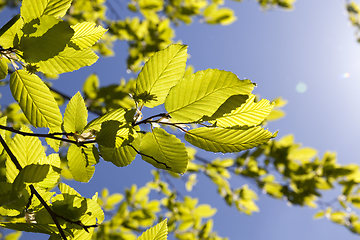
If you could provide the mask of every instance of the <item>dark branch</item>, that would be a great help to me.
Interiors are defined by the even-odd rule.
[[[142,153],[136,149],[133,145],[129,144],[127,145],[130,146],[132,148],[134,148],[132,149],[138,153],[136,154],[139,154],[146,157],[150,158],[156,162],[156,163],[164,165],[166,169],[170,169],[172,168],[166,165],[168,164],[159,161],[157,160],[153,157],[149,155]]]
[[[55,137],[58,135],[71,136],[75,136],[75,134],[73,133],[55,133],[43,134],[35,133],[23,132],[19,130],[13,129],[15,128],[0,125],[0,129],[2,129],[10,131],[14,133],[21,134],[19,135],[25,136],[42,137],[49,138],[53,139],[67,142],[82,146],[86,144],[94,143],[96,142],[92,140],[81,142],[75,140],[67,139],[68,138]]]
[[[153,118],[160,117],[165,117],[169,115],[166,113],[160,113],[155,115],[154,115],[147,118],[143,120],[139,121],[135,123],[133,123],[133,127],[134,126],[142,124],[145,124],[151,122]]]

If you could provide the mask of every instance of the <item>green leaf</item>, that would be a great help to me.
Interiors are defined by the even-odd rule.
[[[14,98],[19,104],[25,115],[31,124],[36,127],[47,127],[56,131],[61,131],[62,117],[59,108],[54,98],[49,89],[38,76],[34,74],[30,75],[24,70],[18,70],[11,74],[10,81],[10,88]]]
[[[20,14],[17,14],[0,29],[0,45],[5,49],[9,48],[14,46],[14,39],[17,32],[21,29],[23,25],[23,21],[21,17],[20,19]]]
[[[83,85],[83,91],[85,95],[85,98],[95,99],[97,96],[97,95],[99,88],[100,82],[98,76],[95,74],[90,74],[85,81]]]
[[[24,183],[36,183],[40,182],[45,179],[50,169],[50,165],[46,165],[30,164],[32,165],[25,166],[20,172],[17,176],[15,180],[14,179],[13,187],[18,190],[24,187],[25,187]]]
[[[265,119],[269,114],[275,105],[270,103],[268,100],[264,99],[256,103],[254,102],[255,98],[255,95],[251,94],[247,100],[245,104],[243,104],[238,108],[239,104],[233,101],[226,101],[217,111],[212,117],[217,119],[208,122],[215,123],[216,121],[216,126],[222,127],[227,128],[225,127],[244,126],[254,126],[258,125],[265,120]]]
[[[74,179],[74,180],[82,182],[89,182],[92,177],[94,173],[95,169],[94,165],[96,164],[98,160],[98,156],[96,156],[96,152],[92,152],[97,150],[88,146],[87,148],[77,147],[76,145],[71,145],[68,150],[67,159],[68,157],[68,165],[71,173]],[[90,153],[87,149],[88,148],[89,148],[91,152]]]
[[[166,240],[167,238],[168,230],[167,223],[167,219],[166,219],[161,222],[145,231],[141,236],[136,239],[138,240]]]
[[[220,106],[231,96],[241,94],[246,95],[250,94],[254,87],[254,84],[249,80],[239,80],[236,75],[230,72],[214,69],[210,69],[197,72],[186,77],[179,81],[170,91],[165,102],[165,108],[175,121],[184,122],[195,122],[200,120],[205,117],[209,117],[213,115]]]
[[[208,218],[213,216],[217,211],[217,209],[215,208],[211,208],[211,206],[207,204],[202,204],[197,207],[196,207],[195,211],[195,215],[202,218]]]
[[[4,77],[5,79],[8,73],[8,65],[5,59],[0,57],[0,80],[4,79]]]
[[[160,128],[154,128],[152,132],[147,133],[143,138],[140,147],[141,158],[156,167],[162,169],[164,169],[183,174],[186,171],[188,162],[188,155],[184,144],[179,139]]]
[[[39,18],[44,15],[48,15],[59,18],[64,16],[69,8],[71,4],[72,0],[23,0],[22,3],[20,10],[21,15],[25,22],[29,22],[34,19]]]
[[[79,69],[85,66],[89,66],[96,62],[99,57],[90,49],[77,50],[73,48],[69,47],[65,47],[65,49],[57,55],[45,61],[42,61],[36,64],[39,68],[38,70],[44,73],[53,74],[59,74],[67,72],[71,72]]]
[[[34,20],[24,25],[22,30],[24,35],[20,37],[19,43],[15,47],[24,53],[22,57],[27,63],[37,63],[40,61],[45,61],[54,57],[64,50],[67,44],[70,40],[74,34],[74,30],[70,26],[68,23],[54,17],[45,15],[38,19],[34,19]]]
[[[133,141],[131,136],[128,140],[122,141],[117,140],[114,148],[108,148],[101,145],[99,145],[99,149],[102,157],[105,161],[109,161],[113,163],[115,165],[119,167],[123,167],[129,165],[135,158],[138,152],[134,150],[138,150],[140,146],[141,139],[140,135],[134,139]]]
[[[154,107],[160,105],[164,102],[167,95],[171,87],[172,87],[184,76],[187,57],[187,46],[184,45],[174,44],[161,51],[154,54],[148,61],[144,66],[137,79],[136,82],[135,98],[142,100],[147,107]],[[153,96],[147,101],[143,101],[145,100],[140,98],[143,96]]]
[[[272,138],[276,136],[276,133],[274,134],[260,127],[255,127],[245,130],[239,130],[219,128],[209,127],[201,127],[195,129],[189,130],[185,135],[185,140],[194,145],[198,147],[207,151],[228,153],[231,152],[237,152],[255,147],[259,145],[268,142]]]
[[[87,120],[88,114],[86,106],[84,100],[81,95],[78,91],[71,99],[67,105],[64,115],[64,121],[63,128],[64,126],[64,131],[68,133],[77,133],[81,132],[86,125],[87,124]]]
[[[88,48],[94,45],[103,35],[107,30],[105,29],[101,26],[91,22],[83,22],[77,24],[73,26],[72,27],[75,32],[74,36],[71,38],[71,42],[75,43],[80,49],[83,49]]]
[[[17,159],[23,169],[27,165],[39,163],[38,162],[42,159],[46,157],[43,147],[39,138],[25,137],[17,133],[9,145],[10,149]],[[15,179],[19,172],[14,164],[8,156],[6,163],[6,174],[8,182],[12,183]],[[31,132],[27,127],[23,126],[20,131],[27,132]]]

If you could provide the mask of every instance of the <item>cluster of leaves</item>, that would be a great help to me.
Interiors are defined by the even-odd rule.
[[[346,9],[348,13],[349,19],[351,23],[356,29],[356,37],[358,42],[360,42],[360,7],[357,3],[353,1],[350,1],[346,3]]]

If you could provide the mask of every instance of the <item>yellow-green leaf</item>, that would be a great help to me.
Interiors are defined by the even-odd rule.
[[[168,230],[167,223],[167,219],[164,220],[151,228],[145,231],[137,240],[166,240],[167,238]]]
[[[64,124],[63,124],[65,132],[70,133],[77,133],[81,132],[86,125],[87,123],[87,118],[88,114],[86,106],[84,100],[81,95],[78,91],[71,99],[68,104],[65,110],[64,117]]]
[[[71,42],[75,43],[80,49],[83,49],[88,48],[94,45],[103,35],[107,30],[103,28],[103,27],[92,22],[83,22],[77,24],[73,26],[72,27],[75,32],[73,37],[71,38]]]

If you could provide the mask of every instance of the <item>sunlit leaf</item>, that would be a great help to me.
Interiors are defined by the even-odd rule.
[[[260,127],[256,127],[245,130],[239,130],[219,128],[207,127],[201,127],[195,129],[189,130],[185,135],[185,140],[194,145],[207,151],[228,153],[229,152],[237,152],[248,149],[252,148],[259,145],[267,142],[276,135]]]
[[[83,22],[77,24],[73,26],[72,27],[75,32],[74,36],[70,40],[77,45],[80,49],[83,49],[88,48],[94,45],[103,35],[107,30],[100,26],[92,22]]]
[[[236,75],[230,72],[214,69],[208,69],[208,70],[196,72],[179,81],[170,91],[165,102],[165,108],[166,108],[173,120],[181,122],[196,122],[203,118],[212,116],[221,105],[231,96],[241,94],[245,95],[250,94],[255,85],[248,80],[239,80]]]
[[[5,49],[9,48],[14,46],[14,39],[17,32],[21,29],[23,25],[23,21],[21,17],[20,19],[20,14],[17,14],[0,29],[0,45]]]
[[[143,95],[147,94],[154,97],[146,101],[142,100],[147,107],[154,107],[164,103],[166,97],[168,93],[170,88],[176,84],[183,76],[185,72],[185,68],[187,56],[187,46],[184,45],[174,44],[161,51],[154,54],[148,61],[143,68],[138,77],[136,81],[136,88],[135,92],[138,98]]]
[[[242,126],[254,126],[258,125],[265,120],[265,119],[274,107],[274,104],[270,104],[269,100],[263,99],[256,103],[254,102],[255,98],[255,95],[251,94],[247,100],[245,104],[243,104],[239,107],[236,106],[237,103],[233,101],[226,101],[217,111],[212,117],[217,119],[209,122],[216,123],[216,126],[222,127],[227,128],[225,127]]]
[[[63,125],[65,132],[70,133],[77,133],[81,132],[86,125],[87,123],[87,117],[88,115],[86,106],[84,100],[81,95],[78,91],[71,99],[68,104],[65,110],[64,117],[64,123]]]
[[[141,158],[156,167],[183,174],[186,171],[188,162],[188,155],[184,144],[179,139],[160,128],[154,128],[152,132],[147,133],[143,138],[140,147]]]
[[[7,63],[5,59],[0,57],[0,80],[4,79],[4,77],[5,79],[8,73],[8,67]]]
[[[45,73],[54,74],[59,74],[67,72],[71,72],[79,69],[82,67],[89,66],[96,62],[99,57],[90,49],[77,50],[73,48],[69,47],[65,47],[65,49],[57,55],[45,61],[41,61],[36,65],[40,68],[38,70]]]
[[[168,231],[167,224],[167,219],[164,220],[153,227],[145,231],[137,240],[166,240],[167,238]]]
[[[33,224],[17,222],[17,223],[4,222],[0,222],[0,226],[4,228],[6,228],[19,231],[32,232],[36,233],[55,234],[59,234],[59,231],[55,224]],[[71,235],[70,230],[66,229],[63,229],[65,233],[65,235],[69,236]]]
[[[24,183],[36,183],[40,182],[45,179],[49,171],[50,167],[50,165],[42,165],[32,164],[24,167],[17,176],[13,183],[15,189],[20,189]]]
[[[84,182],[88,182],[92,177],[96,168],[92,165],[96,164],[94,163],[89,161],[88,156],[85,152],[84,148],[76,146],[77,145],[71,145],[68,150],[68,154],[67,155],[69,168],[73,177],[76,181]]]
[[[25,22],[29,22],[34,19],[38,18],[44,15],[48,15],[56,17],[62,17],[65,15],[71,4],[72,0],[35,0],[37,1],[31,0],[23,0],[22,3],[20,10],[21,15]]]
[[[62,116],[60,112],[59,108],[54,98],[49,89],[37,75],[33,74],[31,75],[24,70],[18,70],[11,74],[10,81],[10,88],[15,100],[18,102],[25,115],[31,124],[36,127],[47,127],[56,130],[60,129],[62,121]]]
[[[83,85],[83,91],[85,95],[85,98],[89,98],[92,99],[96,98],[98,90],[99,90],[99,86],[100,82],[98,76],[95,74],[90,74],[85,81]]]

